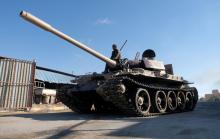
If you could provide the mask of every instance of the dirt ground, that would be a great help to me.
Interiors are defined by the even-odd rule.
[[[94,114],[88,115],[82,114],[78,114],[68,111],[64,112],[48,113],[24,113],[8,115],[0,114],[0,139],[9,138],[9,139],[28,138],[50,139],[63,138],[91,139],[106,138],[173,138],[180,138],[184,139],[189,138],[207,138],[211,139],[213,138],[220,139],[220,103],[199,103],[195,111],[191,112],[182,113],[158,116],[150,117],[128,117],[121,115],[114,115],[104,114],[106,115]]]

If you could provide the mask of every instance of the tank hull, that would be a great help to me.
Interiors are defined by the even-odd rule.
[[[141,116],[148,116],[162,114],[182,112],[191,111],[195,109],[198,98],[198,93],[196,88],[190,87],[186,84],[184,82],[169,80],[165,78],[160,78],[144,77],[131,75],[127,75],[115,76],[107,80],[89,80],[93,83],[92,87],[84,86],[90,83],[81,84],[76,87],[67,86],[60,90],[58,94],[58,98],[66,105],[71,109],[76,112],[81,113],[108,112],[112,112],[116,111],[122,113],[126,115]]]

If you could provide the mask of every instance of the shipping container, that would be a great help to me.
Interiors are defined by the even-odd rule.
[[[36,63],[33,61],[27,61],[8,58],[2,57],[0,57],[0,109],[9,110],[18,110],[27,109],[31,108],[32,104],[32,98],[34,86],[34,82],[35,72]]]

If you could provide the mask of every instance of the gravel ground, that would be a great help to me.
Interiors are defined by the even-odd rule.
[[[29,138],[49,139],[64,138],[81,138],[83,139],[116,138],[180,138],[184,139],[189,138],[207,138],[211,139],[213,138],[220,139],[220,103],[199,103],[195,111],[191,112],[182,113],[159,116],[149,117],[126,117],[122,115],[104,115],[92,114],[90,115],[78,114],[71,112],[47,113],[22,113],[10,115],[0,114],[0,138],[2,139],[6,138],[10,139]]]

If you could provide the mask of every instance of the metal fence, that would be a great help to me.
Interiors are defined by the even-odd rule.
[[[35,66],[36,66],[35,62],[25,61],[0,57],[0,109],[16,110],[30,108],[32,105],[32,97],[34,84]]]

